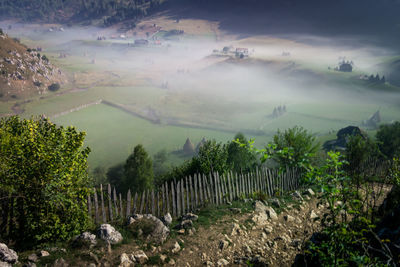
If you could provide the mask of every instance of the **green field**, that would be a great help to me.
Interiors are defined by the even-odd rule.
[[[204,137],[207,139],[214,139],[225,142],[233,139],[233,134],[216,131],[153,124],[145,120],[136,117],[112,107],[101,104],[92,106],[80,111],[72,113],[52,120],[58,124],[67,126],[72,125],[76,126],[78,129],[87,133],[85,145],[90,147],[92,151],[89,158],[90,167],[93,168],[100,166],[109,167],[113,165],[124,161],[133,150],[133,147],[138,144],[143,144],[150,154],[154,154],[162,149],[167,149],[167,151],[174,151],[182,149],[184,143],[188,137],[195,145]],[[179,163],[184,159],[174,158],[170,163]],[[257,138],[258,143],[267,140],[264,138]]]

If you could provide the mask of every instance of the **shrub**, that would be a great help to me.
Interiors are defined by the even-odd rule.
[[[48,87],[49,90],[54,92],[60,89],[60,84],[56,83],[54,83],[49,86]]]
[[[64,240],[79,233],[88,226],[89,220],[86,205],[86,198],[89,193],[89,179],[87,171],[87,159],[90,149],[82,148],[85,133],[76,131],[74,127],[63,128],[55,125],[45,118],[21,119],[17,116],[0,119],[0,191],[9,203],[15,203],[14,210],[14,231],[10,233],[9,239],[18,241],[21,246],[27,246],[38,243],[56,240]]]
[[[377,138],[379,148],[382,153],[390,159],[392,159],[395,157],[399,157],[400,155],[400,122],[396,122],[392,124],[386,125],[381,125],[376,135],[376,140]]]

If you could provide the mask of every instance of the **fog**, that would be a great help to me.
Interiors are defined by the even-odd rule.
[[[340,103],[340,107],[346,106],[345,111],[350,113],[347,118],[342,109],[337,115],[328,115],[346,123],[350,121],[361,122],[352,118],[352,104],[366,120],[373,111],[391,106],[398,108],[400,102],[398,92],[391,90],[372,88],[358,78],[363,75],[385,75],[385,67],[383,63],[388,59],[397,55],[398,51],[372,45],[363,41],[366,36],[342,36],[324,37],[304,34],[256,36],[240,39],[228,37],[218,39],[207,36],[197,36],[165,38],[160,39],[161,44],[145,46],[134,46],[135,37],[117,38],[122,34],[114,30],[91,27],[64,27],[61,32],[59,27],[49,31],[52,25],[34,25],[14,24],[8,29],[9,22],[2,22],[0,27],[7,29],[9,35],[20,38],[30,46],[43,47],[43,52],[50,55],[50,59],[65,68],[66,72],[79,74],[84,73],[101,75],[110,71],[114,77],[110,82],[101,84],[111,90],[115,87],[129,87],[134,93],[137,86],[149,86],[157,88],[162,92],[159,97],[155,96],[148,104],[147,99],[133,94],[134,101],[143,107],[151,105],[166,122],[170,119],[188,121],[209,127],[217,127],[219,123],[233,129],[258,129],[269,120],[265,118],[278,105],[287,105],[289,112],[312,113],[312,109],[308,110],[291,109],[291,106],[318,104],[318,108],[326,105],[334,111],[335,103]],[[234,48],[243,47],[249,49],[249,57],[241,59],[231,56],[222,55],[220,51],[229,45]],[[351,74],[333,70],[341,60],[352,61],[354,69]],[[80,81],[75,79],[75,87],[82,89],[96,88],[97,83],[80,85]],[[394,113],[382,115],[388,121],[395,119]],[[106,36],[107,40],[96,41],[100,36]],[[64,54],[67,58],[58,58]]]

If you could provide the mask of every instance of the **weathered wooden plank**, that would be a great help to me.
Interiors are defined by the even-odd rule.
[[[195,205],[194,200],[194,196],[193,181],[192,182],[193,177],[191,176],[189,176],[189,189],[190,195],[189,193],[190,197],[189,199],[190,201],[190,211],[194,211],[195,210],[194,203]]]
[[[240,195],[239,190],[239,174],[237,173],[235,173],[234,178],[235,195],[235,199],[238,199]]]
[[[180,185],[180,181],[178,181],[177,184],[176,195],[177,211],[177,217],[181,216],[181,203],[180,199],[181,201],[180,189],[181,189]]]
[[[199,206],[202,206],[204,203],[204,199],[203,182],[203,178],[201,174],[199,172],[198,176],[199,190]]]
[[[199,205],[198,202],[198,186],[197,188],[198,183],[197,174],[195,174],[194,177],[194,195],[195,209],[193,210],[196,210]]]
[[[212,204],[216,204],[215,188],[214,181],[214,176],[210,172],[208,179],[208,187],[210,191],[211,195],[211,202]]]
[[[108,199],[108,203],[109,215],[110,221],[113,221],[113,213],[112,196],[111,186],[109,183],[107,187]]]
[[[187,212],[190,212],[190,196],[189,181],[188,182],[189,178],[187,177],[185,177],[186,193],[186,205],[187,209],[186,207]]]
[[[161,216],[160,211],[160,192],[159,190],[155,191],[157,192],[156,195],[156,216],[159,217]]]
[[[144,205],[146,192],[145,189],[142,193],[141,199],[140,203],[139,214],[143,214]]]
[[[95,187],[94,189],[94,197],[95,213],[95,222],[98,223],[100,222],[99,216],[100,217],[99,211],[99,207],[98,202],[97,191]]]
[[[232,182],[232,177],[231,173],[228,173],[227,176],[228,187],[229,201],[232,202],[233,198]]]
[[[226,203],[227,201],[227,197],[226,184],[226,180],[224,175],[218,177],[220,177],[221,190],[222,202],[222,203]]]
[[[124,218],[123,208],[122,195],[123,194],[119,193],[119,200],[120,210],[120,214],[121,218]]]
[[[138,192],[135,192],[135,194],[133,204],[133,213],[131,214],[136,214],[138,210],[139,205],[138,202],[139,195]]]
[[[179,200],[181,204],[182,214],[185,214],[185,199],[184,182],[184,178],[180,180],[180,194],[181,198]]]
[[[162,213],[163,217],[167,212],[166,211],[166,200],[165,191],[165,187],[163,183],[161,190],[162,190]]]
[[[113,198],[114,204],[115,216],[118,217],[119,215],[117,201],[118,201],[117,199],[117,195],[115,187],[113,187]]]
[[[151,206],[150,200],[151,196],[150,195],[150,191],[148,190],[146,190],[146,195],[144,204],[145,208],[145,213],[148,214],[150,213],[150,204]]]
[[[104,201],[103,192],[103,188],[101,183],[100,188],[100,194],[101,200],[102,216],[102,221],[103,223],[107,222],[106,214],[105,209]]]
[[[170,207],[170,200],[169,195],[168,184],[166,181],[165,186],[166,201],[167,213],[170,213],[171,212]]]
[[[172,208],[172,216],[175,217],[177,216],[176,209],[175,193],[175,188],[173,180],[171,183],[171,192]]]
[[[132,215],[131,212],[131,191],[129,188],[127,195],[126,211],[126,217],[128,217]]]
[[[152,213],[150,213],[154,216],[156,216],[155,207],[155,199],[154,188],[151,193],[152,205],[152,210],[151,208]]]
[[[216,205],[220,205],[220,198],[219,200],[220,195],[219,192],[218,179],[215,172],[214,174],[213,172],[214,183],[215,189],[214,187],[216,201]]]

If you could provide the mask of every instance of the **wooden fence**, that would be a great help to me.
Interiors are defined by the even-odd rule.
[[[156,216],[161,216],[169,212],[174,217],[178,217],[188,212],[192,212],[203,206],[210,204],[218,205],[227,203],[242,197],[249,197],[256,193],[261,193],[272,196],[276,190],[283,191],[295,190],[299,187],[300,171],[293,169],[281,174],[276,170],[266,169],[262,169],[252,173],[242,174],[237,174],[229,173],[221,177],[217,172],[206,176],[198,174],[176,181],[172,181],[164,183],[159,190],[146,191],[139,193],[137,192],[133,195],[129,189],[124,199],[121,193],[117,193],[115,188],[112,188],[110,184],[104,187],[96,188],[94,195],[88,197],[88,211],[96,223],[109,222],[119,217],[124,218],[135,213],[140,214],[152,214]]]

